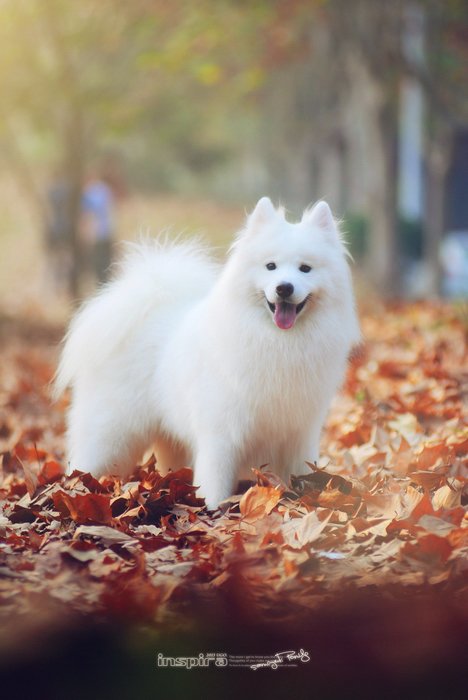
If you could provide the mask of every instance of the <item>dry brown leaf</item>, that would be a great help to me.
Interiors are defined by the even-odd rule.
[[[435,491],[432,497],[432,503],[435,510],[442,508],[451,509],[458,507],[461,503],[461,489],[456,489],[445,484]]]
[[[261,518],[270,513],[280,500],[281,496],[281,491],[277,488],[262,486],[253,486],[243,495],[240,501],[239,506],[241,514],[247,522],[252,522]]]
[[[285,543],[289,546],[295,549],[299,549],[313,542],[318,538],[325,528],[330,520],[331,514],[323,520],[319,520],[315,512],[311,512],[300,518],[296,518],[284,524],[281,531]]]

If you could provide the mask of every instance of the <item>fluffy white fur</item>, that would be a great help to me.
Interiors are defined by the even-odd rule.
[[[307,472],[306,462],[318,459],[320,433],[332,398],[343,379],[350,348],[360,339],[346,252],[327,203],[321,202],[305,213],[300,223],[287,223],[281,210],[275,210],[269,198],[261,199],[232,247],[226,264],[219,268],[197,244],[157,243],[132,246],[119,276],[85,304],[71,323],[56,380],[57,393],[71,385],[72,400],[68,418],[68,465],[98,475],[107,471],[125,474],[138,463],[146,449],[156,443],[156,455],[175,468],[184,462],[194,467],[194,481],[211,509],[233,492],[238,478],[250,478],[250,468],[267,463],[282,477]],[[284,302],[278,295],[278,284],[293,284],[293,292]]]

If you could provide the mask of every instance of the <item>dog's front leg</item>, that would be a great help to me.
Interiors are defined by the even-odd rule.
[[[319,449],[320,441],[321,423],[315,421],[310,428],[308,425],[302,436],[290,440],[290,450],[287,450],[281,461],[282,461],[285,467],[278,466],[278,472],[287,483],[292,474],[296,476],[310,474],[311,470],[307,463],[313,463],[318,461],[320,453]]]
[[[220,443],[219,438],[215,437],[210,441],[206,440],[198,448],[195,455],[194,484],[199,487],[198,495],[205,498],[208,509],[215,509],[222,500],[232,495],[237,477],[237,462],[235,450],[227,444]]]

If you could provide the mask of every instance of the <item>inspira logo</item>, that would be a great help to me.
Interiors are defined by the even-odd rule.
[[[302,648],[298,651],[291,650],[278,652],[273,655],[233,655],[222,652],[218,652],[200,653],[196,656],[166,656],[161,653],[157,653],[157,666],[160,668],[183,668],[187,669],[215,667],[221,668],[226,667],[249,668],[255,671],[264,668],[269,668],[275,670],[281,667],[297,668],[302,663],[306,663],[310,661],[310,653]]]
[[[222,667],[228,665],[227,653],[201,653],[197,656],[189,657],[179,656],[177,657],[165,656],[161,653],[157,653],[157,667],[170,667],[185,668],[190,670],[193,668],[205,668],[212,666]]]

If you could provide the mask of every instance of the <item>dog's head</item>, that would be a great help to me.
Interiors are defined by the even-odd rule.
[[[247,274],[246,282],[249,291],[264,308],[279,329],[289,330],[298,322],[308,317],[317,305],[338,300],[347,292],[351,295],[349,270],[346,261],[346,251],[328,204],[321,200],[314,207],[305,211],[300,222],[292,224],[286,220],[282,209],[275,209],[268,197],[260,199],[248,220],[235,245],[234,256]]]

